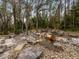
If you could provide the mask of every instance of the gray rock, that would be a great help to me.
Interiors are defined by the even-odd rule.
[[[72,38],[71,43],[71,44],[79,46],[79,38]]]
[[[5,45],[0,45],[0,54],[4,52],[6,50],[7,46]]]
[[[9,34],[9,38],[14,38],[15,36],[15,34],[11,33]]]
[[[30,34],[32,35],[30,36],[32,36],[36,38],[40,36],[40,33],[34,32]]]
[[[24,36],[20,38],[23,40],[26,40],[26,37]]]
[[[34,37],[30,35],[29,37],[28,35],[27,42],[33,44],[37,43],[36,39],[37,40],[35,37]]]
[[[56,40],[63,43],[69,43],[69,42],[68,38],[62,37],[56,37]]]
[[[3,44],[8,46],[6,47],[11,47],[15,45],[16,43],[15,39],[13,38],[9,39],[7,39],[5,40],[5,44]]]
[[[0,54],[0,59],[8,59],[8,55],[11,53],[8,51],[4,52],[1,56]]]
[[[60,42],[54,42],[53,45],[56,46],[62,46]]]
[[[58,35],[62,36],[63,34],[64,36],[64,31],[58,31],[58,33],[57,31]]]
[[[5,42],[5,37],[0,37],[0,44],[4,44]]]
[[[35,59],[39,58],[42,53],[42,50],[39,48],[34,47],[31,47],[24,49],[19,55],[17,59]]]
[[[64,35],[64,31],[53,31],[52,34],[59,35],[59,36],[63,36]]]
[[[4,39],[0,39],[0,44],[4,44],[5,42],[5,40]]]

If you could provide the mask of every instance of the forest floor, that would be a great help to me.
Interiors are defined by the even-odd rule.
[[[0,59],[79,59],[79,37],[78,35],[79,33],[75,33],[77,34],[70,32],[66,32],[60,31],[59,33],[59,31],[56,33],[51,31],[45,32],[36,32],[32,31],[34,32],[29,33],[29,35],[27,36],[23,33],[19,35],[10,34],[8,35],[1,35],[0,38]],[[48,40],[44,37],[44,33],[45,34],[48,33],[54,33],[56,38],[56,41],[53,43]],[[64,36],[61,36],[62,35]]]

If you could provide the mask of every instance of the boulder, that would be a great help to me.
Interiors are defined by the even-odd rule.
[[[16,58],[21,51],[25,46],[27,44],[23,43],[18,45],[13,49],[12,49],[9,56],[8,55],[8,59],[16,59]]]
[[[4,52],[5,51],[6,51],[7,46],[5,45],[0,45],[0,54]]]
[[[64,35],[64,31],[52,31],[52,34],[60,36],[63,36]]]
[[[35,38],[30,35],[29,37],[28,35],[27,41],[28,43],[35,44],[36,42],[36,38]]]
[[[71,44],[79,46],[79,38],[72,38],[71,40]]]
[[[0,54],[0,59],[8,59],[8,55],[11,53],[8,51],[4,52],[1,56]]]
[[[13,38],[9,39],[7,39],[5,40],[5,44],[3,44],[8,46],[6,47],[11,47],[15,45],[16,43],[15,39]]]
[[[60,42],[54,42],[53,45],[59,47],[61,47],[62,46]]]
[[[5,39],[0,39],[0,44],[4,44],[5,43]]]
[[[57,31],[57,32],[59,36],[63,36],[64,35],[64,31]]]
[[[53,43],[55,50],[55,51],[60,52],[60,51],[64,51],[63,46],[60,42],[55,42]]]
[[[26,37],[24,36],[20,38],[23,40],[26,40]]]
[[[64,43],[68,43],[69,42],[68,38],[62,37],[56,37],[56,41],[63,42]]]
[[[38,38],[40,37],[37,37],[37,38],[31,35],[29,36],[28,36],[26,40],[27,40],[28,43],[33,44],[40,43],[38,42],[43,41]]]
[[[27,47],[29,48],[25,48],[19,55],[17,59],[35,59],[39,58],[42,53],[42,50],[40,48],[34,47]]]

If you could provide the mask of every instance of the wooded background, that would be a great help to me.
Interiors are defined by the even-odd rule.
[[[27,32],[25,33],[28,34],[28,30],[34,29],[38,30],[39,29],[45,29],[49,28],[53,29],[73,31],[79,31],[79,0],[0,0],[0,34],[6,34],[13,33],[18,34],[23,32]]]

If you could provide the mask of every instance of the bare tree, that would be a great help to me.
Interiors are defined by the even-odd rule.
[[[65,7],[64,16],[66,16],[66,0],[63,2],[65,3]],[[65,23],[65,19],[64,21],[64,30],[66,25]]]
[[[74,20],[75,22],[74,17],[75,12],[74,14],[74,7],[73,9],[73,25],[72,23],[73,27],[74,30]],[[75,5],[75,4],[74,0],[73,1],[73,8]]]
[[[3,33],[7,33],[7,18],[6,7],[7,0],[3,0]]]
[[[26,15],[25,13],[26,17],[26,33],[28,36],[28,27],[30,14],[32,8],[28,1],[29,0],[27,0],[25,4],[25,11]]]
[[[13,0],[13,10],[14,22],[14,31],[15,33],[16,25],[16,20],[17,22],[16,13],[16,0]]]

